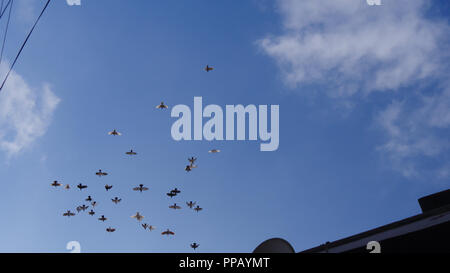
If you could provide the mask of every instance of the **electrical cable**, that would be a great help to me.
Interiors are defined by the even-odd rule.
[[[6,44],[6,39],[8,31],[10,20],[11,14],[13,3],[12,1],[10,7],[8,18],[7,22],[4,36],[2,44],[2,46],[0,54],[0,63],[1,65],[4,50],[5,42]]]
[[[7,74],[0,87],[0,92],[1,92],[12,70],[20,55],[28,40],[35,28],[40,19],[48,6],[51,0],[48,0],[46,4],[42,10],[40,14],[36,20],[33,26],[27,36],[21,47],[14,60]]]
[[[9,0],[7,4],[4,9],[0,9],[1,13],[0,16],[0,20],[4,14],[4,13],[10,4],[11,4],[12,0]],[[3,0],[2,2],[2,8],[3,6]]]

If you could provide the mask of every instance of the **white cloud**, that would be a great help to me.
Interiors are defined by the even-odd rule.
[[[384,152],[391,159],[392,167],[408,177],[421,176],[421,173],[430,171],[435,173],[435,177],[442,178],[447,177],[450,170],[450,162],[444,157],[449,153],[450,143],[448,138],[450,131],[450,124],[449,120],[450,110],[450,87],[443,92],[430,96],[419,98],[419,102],[411,104],[411,100],[405,100],[401,102],[395,101],[391,104],[377,116],[377,124],[385,131],[388,140],[382,145],[377,148]],[[439,160],[426,170],[420,167],[420,161],[416,159],[438,158]]]
[[[5,151],[10,156],[17,154],[30,145],[38,138],[45,134],[50,123],[53,113],[61,100],[51,91],[49,84],[45,84],[42,88],[42,90],[38,90],[29,86],[22,77],[13,71],[10,75],[6,84],[0,94],[0,149]],[[3,63],[1,76],[5,74],[6,66]]]
[[[438,71],[441,63],[439,47],[441,37],[445,37],[449,29],[447,24],[426,19],[423,14],[427,4],[425,0],[410,1],[406,0],[384,1],[382,6],[368,6],[364,0],[279,0],[277,5],[283,18],[284,26],[283,33],[277,36],[269,36],[257,42],[259,46],[280,65],[285,82],[292,88],[303,84],[321,83],[332,97],[348,97],[362,91],[365,93],[377,90],[395,89],[432,75]]]
[[[403,89],[402,97],[395,99],[378,114],[376,123],[385,135],[387,141],[377,149],[390,159],[392,167],[409,177],[417,176],[432,169],[436,177],[447,177],[450,172],[449,146],[450,112],[450,88],[448,88],[449,52],[448,34],[450,29],[447,21],[425,16],[431,2],[424,0],[384,0],[382,6],[368,6],[365,0],[278,0],[276,6],[282,18],[283,28],[281,34],[268,36],[256,42],[263,52],[275,60],[280,69],[284,82],[296,92],[306,92],[311,85],[317,85],[331,98],[343,105],[351,105],[369,101],[357,99],[363,97],[370,100],[369,93],[383,91],[385,96],[396,97]],[[439,162],[433,167],[422,168],[427,160],[434,160]],[[440,83],[440,87],[430,88],[430,83]]]

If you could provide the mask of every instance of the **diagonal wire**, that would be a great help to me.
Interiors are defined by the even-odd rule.
[[[0,87],[0,93],[4,86],[4,85],[8,78],[12,70],[20,55],[28,40],[35,28],[38,22],[42,16],[45,11],[51,0],[48,0],[46,4],[42,10],[39,16],[36,20],[33,26],[27,36],[21,47],[14,60],[7,74]]]
[[[6,40],[7,35],[10,21],[12,6],[13,6],[13,2],[11,2],[10,8],[8,16],[7,25],[6,23],[6,28],[2,44],[2,46],[0,54],[0,64],[1,64]]]
[[[11,4],[12,0],[9,0],[6,5],[4,9],[0,9],[1,13],[0,14],[0,19],[2,18],[6,10],[10,4]],[[3,0],[2,2],[2,8],[3,6]]]

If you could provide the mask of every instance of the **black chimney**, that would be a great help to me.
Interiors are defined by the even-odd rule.
[[[450,189],[448,189],[443,191],[423,197],[419,199],[418,200],[419,203],[421,207],[423,213],[442,207],[449,205],[450,205]]]

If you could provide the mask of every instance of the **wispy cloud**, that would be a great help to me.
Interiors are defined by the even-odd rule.
[[[446,179],[450,178],[450,163],[447,163],[440,168],[437,171],[438,178],[442,179]]]
[[[449,149],[448,132],[450,124],[450,89],[446,86],[449,68],[448,44],[448,35],[450,28],[447,21],[427,17],[425,13],[430,3],[424,0],[411,1],[405,0],[384,0],[382,6],[370,6],[361,0],[277,0],[277,7],[283,22],[283,28],[280,34],[267,36],[256,42],[263,52],[275,60],[279,67],[285,83],[295,91],[304,92],[310,84],[317,85],[331,98],[336,99],[345,105],[353,105],[361,102],[360,97],[370,98],[369,93],[383,91],[393,101],[375,118],[375,122],[385,134],[386,142],[377,148],[392,161],[392,166],[406,176],[411,177],[420,174],[419,162],[430,158],[443,160],[432,168],[439,178],[448,176],[450,166],[448,156]],[[440,86],[429,93],[431,82],[441,82]],[[398,90],[406,90],[402,98],[394,98]]]
[[[10,76],[6,85],[0,94],[0,149],[6,152],[8,156],[16,155],[29,146],[38,138],[43,136],[46,132],[51,120],[53,114],[60,100],[51,90],[50,86],[46,84],[40,89],[30,87],[22,77],[13,71]],[[3,63],[1,71],[5,72],[6,68]]]
[[[439,47],[441,37],[445,37],[449,29],[446,23],[425,19],[423,12],[427,3],[423,0],[413,1],[402,0],[384,1],[382,6],[370,6],[359,0],[326,0],[316,1],[278,0],[278,6],[285,26],[281,35],[269,36],[258,41],[259,46],[279,64],[285,82],[292,87],[312,83],[321,83],[332,97],[347,97],[361,91],[365,93],[377,90],[391,90],[421,79],[431,76],[439,70],[441,63]]]
[[[429,96],[423,97],[419,97],[417,101],[406,100],[402,101],[395,101],[381,111],[377,117],[377,124],[383,129],[386,134],[386,142],[377,148],[388,155],[391,160],[393,168],[398,170],[404,175],[408,177],[420,176],[424,171],[418,158],[433,158],[438,159],[424,172],[435,172],[435,177],[442,178],[447,178],[450,170],[450,163],[446,157],[449,153],[450,143],[448,136],[450,135],[450,88],[447,88],[444,92]]]

